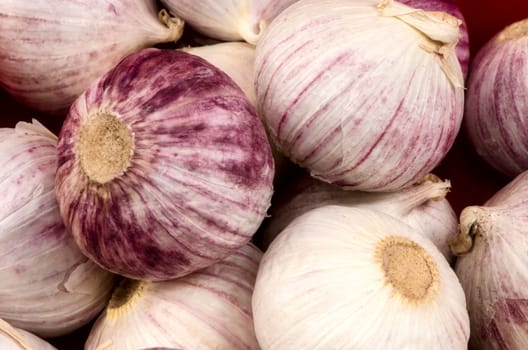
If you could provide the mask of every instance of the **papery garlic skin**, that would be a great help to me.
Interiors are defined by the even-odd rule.
[[[224,73],[201,58],[178,50],[146,49],[127,57],[90,87],[73,105],[60,133],[58,147],[59,159],[56,187],[62,217],[83,252],[106,269],[131,278],[147,280],[163,280],[180,277],[207,266],[226,257],[249,241],[266,215],[273,191],[274,164],[265,130],[253,107],[239,87]]]
[[[330,204],[352,207],[377,210],[386,213],[399,219],[417,229],[426,237],[432,241],[449,262],[453,262],[453,256],[448,242],[458,233],[458,219],[452,207],[445,197],[451,187],[450,181],[446,180],[443,181],[433,175],[416,184],[395,192],[367,192],[346,190],[311,177],[303,171],[289,178],[291,185],[276,195],[275,201],[270,210],[270,215],[260,228],[258,236],[261,248],[265,251],[269,245],[292,220],[310,210]]]
[[[83,1],[51,0],[29,1],[5,0],[0,3],[0,53],[0,85],[20,102],[34,109],[53,114],[65,114],[71,103],[96,79],[128,54],[158,43],[175,41],[181,36],[183,29],[183,21],[163,14],[158,18],[156,2],[152,0],[99,0]]]
[[[0,348],[3,350],[56,350],[56,348],[44,340],[27,331],[12,326],[4,320],[0,319]]]
[[[510,25],[498,33],[480,48],[471,64],[466,96],[467,100],[465,108],[464,128],[477,153],[494,168],[512,178],[528,168],[528,150],[526,117],[528,113],[528,105],[525,98],[528,91],[528,66],[527,62],[528,42],[528,18]]]
[[[398,0],[402,3],[411,7],[421,9],[428,11],[442,11],[453,15],[461,21],[460,28],[460,37],[456,45],[455,52],[460,63],[464,78],[466,81],[468,73],[470,58],[470,54],[469,37],[466,20],[457,3],[455,0]]]
[[[470,349],[528,349],[528,291],[526,287],[528,283],[528,255],[528,233],[527,216],[528,172],[525,171],[500,190],[482,206],[470,206],[463,209],[460,215],[461,235],[467,237],[470,242],[465,253],[460,252],[455,266],[455,270],[465,291],[471,323]]]
[[[227,258],[205,269],[181,278],[160,282],[137,282],[131,295],[127,295],[128,300],[119,302],[119,298],[123,298],[126,289],[117,290],[107,308],[94,325],[85,344],[85,350],[133,350],[158,347],[175,348],[183,350],[206,349],[232,350],[243,349],[259,349],[253,327],[251,301],[254,284],[262,252],[252,244],[248,244]]]
[[[89,322],[103,309],[110,296],[113,285],[113,275],[100,268],[81,253],[74,240],[65,227],[60,216],[54,189],[55,173],[57,166],[57,137],[35,120],[31,123],[19,122],[15,128],[0,128],[0,190],[2,194],[2,203],[0,213],[0,317],[17,327],[25,329],[41,336],[55,336],[68,333]]]
[[[348,350],[361,349],[466,349],[469,336],[469,322],[463,291],[453,271],[443,256],[431,242],[410,226],[386,214],[370,210],[329,205],[312,210],[296,218],[272,243],[261,260],[252,301],[255,331],[262,350],[303,349],[344,349]]]
[[[454,50],[459,35],[458,20],[444,13],[431,13],[410,8],[394,1],[359,0],[355,1],[300,0],[279,14],[264,33],[256,47],[255,78],[258,109],[270,132],[280,149],[296,163],[309,170],[312,175],[324,181],[357,190],[374,191],[396,190],[416,182],[435,167],[450,149],[459,130],[463,112],[464,97],[462,72]]]
[[[219,39],[225,41],[236,41],[243,40],[251,44],[256,44],[263,32],[274,18],[284,9],[298,0],[203,0],[199,1],[191,0],[160,0],[173,14],[184,19],[188,24],[198,31],[212,38]]]

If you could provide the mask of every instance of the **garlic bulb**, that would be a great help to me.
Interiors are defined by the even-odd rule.
[[[482,206],[470,206],[463,209],[460,216],[460,238],[453,243],[453,251],[461,255],[457,258],[455,270],[465,291],[471,323],[471,334],[470,345],[475,349],[528,349],[528,306],[525,302],[528,298],[528,268],[528,227],[527,223],[528,211],[526,204],[528,189],[528,170],[519,175],[500,190]]]
[[[454,16],[460,20],[460,36],[455,49],[456,54],[461,66],[464,78],[466,81],[469,67],[470,55],[469,36],[466,22],[464,16],[455,0],[398,0],[403,4],[428,11],[442,11]]]
[[[244,42],[223,42],[215,44],[193,47],[185,47],[181,49],[186,52],[200,57],[204,59],[229,75],[245,93],[251,103],[255,106],[256,102],[255,90],[253,76],[255,48],[254,46]]]
[[[442,12],[430,12],[411,8],[392,0],[300,0],[281,12],[268,27],[256,46],[255,75],[257,106],[273,138],[284,154],[322,180],[352,189],[370,191],[391,191],[411,185],[435,168],[450,149],[459,130],[463,112],[464,97],[462,72],[454,50],[459,36],[459,19]]]
[[[12,326],[8,323],[1,319],[0,320],[0,348],[3,350],[56,350],[56,348],[51,345],[44,340],[22,329],[18,329]]]
[[[249,241],[264,218],[271,199],[274,170],[270,147],[265,130],[253,107],[239,87],[223,72],[199,57],[177,50],[145,49],[127,57],[101,78],[75,101],[60,133],[58,146],[59,162],[56,178],[56,188],[61,215],[83,252],[108,270],[134,279],[163,280],[179,277],[210,265],[226,257]]]
[[[126,280],[118,287],[105,311],[94,324],[85,345],[85,350],[95,349],[102,350],[133,350],[151,347],[171,347],[183,350],[202,349],[234,350],[239,349],[259,349],[253,329],[251,299],[259,262],[262,254],[260,250],[250,243],[224,260],[197,272],[184,277],[168,281],[156,282],[145,282]]]
[[[55,173],[57,166],[57,137],[34,119],[33,123],[19,122],[15,128],[0,128],[0,190],[2,194],[2,203],[0,212],[0,317],[15,326],[43,336],[53,336],[65,334],[89,322],[103,309],[110,296],[113,285],[113,276],[100,268],[81,253],[71,236],[64,226],[60,216],[54,190]]]
[[[188,47],[182,48],[183,51],[200,57],[206,60],[229,75],[245,93],[251,103],[256,106],[255,88],[253,79],[254,59],[255,47],[245,42],[226,42],[195,47]],[[275,187],[281,184],[284,180],[289,172],[292,165],[288,158],[284,156],[270,140],[271,149],[275,163],[275,172],[274,183]]]
[[[251,44],[255,44],[274,17],[278,15],[281,11],[297,0],[203,0],[199,1],[191,0],[161,0],[162,3],[174,14],[182,18],[191,26],[198,31],[212,38],[228,41],[236,41],[243,40]]]
[[[405,349],[466,350],[469,336],[469,321],[463,291],[455,274],[443,256],[430,241],[410,226],[386,214],[372,210],[329,205],[314,209],[296,218],[272,243],[262,258],[258,272],[252,301],[255,330],[261,350],[322,349],[370,350]]]
[[[525,97],[528,92],[528,63],[527,59],[528,43],[528,19],[513,23],[498,33],[480,48],[471,64],[467,92],[467,102],[465,108],[464,128],[477,153],[494,168],[512,178],[528,168],[528,148],[526,118],[528,114],[528,106],[525,101]]]
[[[405,222],[415,228],[432,241],[450,263],[454,260],[448,243],[458,233],[458,219],[452,207],[445,197],[451,186],[450,181],[446,180],[443,181],[431,174],[418,183],[404,189],[394,192],[378,192],[346,191],[339,187],[315,179],[303,171],[289,181],[296,186],[290,192],[284,191],[277,193],[276,202],[270,207],[270,216],[263,224],[259,232],[260,246],[264,251],[276,236],[295,218],[312,209],[330,204],[378,210],[393,216]]]
[[[112,67],[125,56],[142,48],[159,43],[178,40],[183,30],[183,21],[169,16],[165,10],[157,15],[156,2],[152,0],[86,0],[82,1],[52,0],[26,1],[5,0],[0,2],[0,53],[0,85],[20,102],[32,108],[52,114],[61,114],[66,112],[72,102],[97,78]]]

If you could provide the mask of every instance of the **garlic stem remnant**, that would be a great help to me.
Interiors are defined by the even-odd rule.
[[[79,150],[79,156],[82,168],[90,180],[103,184],[110,181],[123,174],[130,165],[130,161],[132,157],[134,149],[133,135],[125,123],[112,114],[102,113],[88,118],[80,131]]]
[[[107,311],[111,313],[114,312],[118,312],[119,309],[133,303],[132,301],[135,297],[139,297],[139,295],[145,284],[146,283],[141,281],[125,278],[119,282],[119,284],[114,291],[111,297],[107,306]]]
[[[438,288],[438,272],[434,262],[430,256],[416,243],[406,238],[395,236],[382,239],[376,248],[376,257],[381,263],[387,282],[392,285],[396,292],[412,303],[417,303],[424,302],[429,298],[434,298],[433,294]]]

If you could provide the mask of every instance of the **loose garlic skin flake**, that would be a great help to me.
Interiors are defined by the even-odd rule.
[[[385,214],[371,210],[331,206],[325,206],[305,213],[287,226],[266,251],[260,265],[252,301],[257,338],[262,349],[284,350],[299,349],[387,350],[418,349],[459,350],[466,349],[469,336],[469,320],[463,291],[455,274],[445,259],[432,243],[406,224]]]
[[[393,1],[359,0],[300,0],[287,8],[276,17],[256,45],[255,80],[258,110],[278,148],[294,162],[309,170],[312,175],[324,181],[357,190],[372,191],[392,191],[411,185],[435,168],[452,146],[462,121],[464,96],[462,71],[454,50],[459,34],[459,20],[445,13],[420,11]]]

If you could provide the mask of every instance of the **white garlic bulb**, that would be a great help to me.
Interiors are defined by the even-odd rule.
[[[391,215],[418,229],[422,234],[433,242],[450,263],[454,260],[448,242],[455,237],[458,231],[458,217],[445,196],[451,188],[450,180],[442,180],[431,173],[418,183],[395,192],[378,192],[348,191],[341,188],[316,179],[303,171],[289,177],[290,185],[287,189],[276,194],[275,202],[270,209],[270,215],[260,228],[258,236],[261,248],[265,250],[277,235],[296,217],[312,209],[330,204],[375,209]]]
[[[259,349],[254,332],[252,319],[251,298],[258,267],[262,252],[252,244],[248,244],[227,258],[207,268],[184,277],[162,282],[142,282],[135,280],[125,280],[116,290],[107,308],[94,325],[85,345],[85,350],[133,350],[157,347],[177,348],[181,350],[210,349],[226,350]]]
[[[12,326],[4,320],[0,319],[0,349],[5,350],[55,350],[57,349],[44,340],[27,331]]]
[[[528,209],[526,203],[528,196],[528,171],[524,171],[505,186],[481,206],[470,206],[463,209],[460,215],[460,239],[453,243],[453,251],[461,255],[457,258],[455,269],[466,294],[468,308],[471,319],[471,333],[470,346],[475,349],[528,349],[528,292],[527,288],[528,282]]]
[[[469,321],[464,294],[456,275],[438,249],[415,229],[389,215],[371,210],[329,205],[312,210],[298,217],[287,226],[264,253],[258,273],[252,302],[255,330],[259,344],[263,350],[319,349],[368,350],[410,349],[449,350],[466,349],[469,336]]]
[[[212,38],[228,41],[233,41],[244,40],[249,43],[254,44],[258,41],[259,37],[276,15],[277,15],[285,8],[298,0],[202,0],[198,1],[194,0],[161,0],[162,3],[174,14],[182,18],[191,26],[198,31]]]
[[[263,34],[256,46],[255,65],[255,81],[258,110],[278,148],[296,163],[309,170],[312,175],[324,181],[352,189],[367,191],[392,191],[411,185],[433,170],[445,156],[451,147],[460,128],[464,104],[463,75],[454,49],[459,36],[459,20],[447,13],[422,11],[391,0],[300,0],[288,7],[278,15]]]
[[[33,123],[19,122],[15,128],[0,128],[0,191],[3,195],[0,212],[0,317],[17,327],[25,329],[41,336],[53,336],[65,334],[89,322],[105,307],[113,287],[113,275],[99,267],[82,254],[72,237],[65,227],[60,216],[54,188],[55,174],[57,167],[57,137],[34,119]]]

